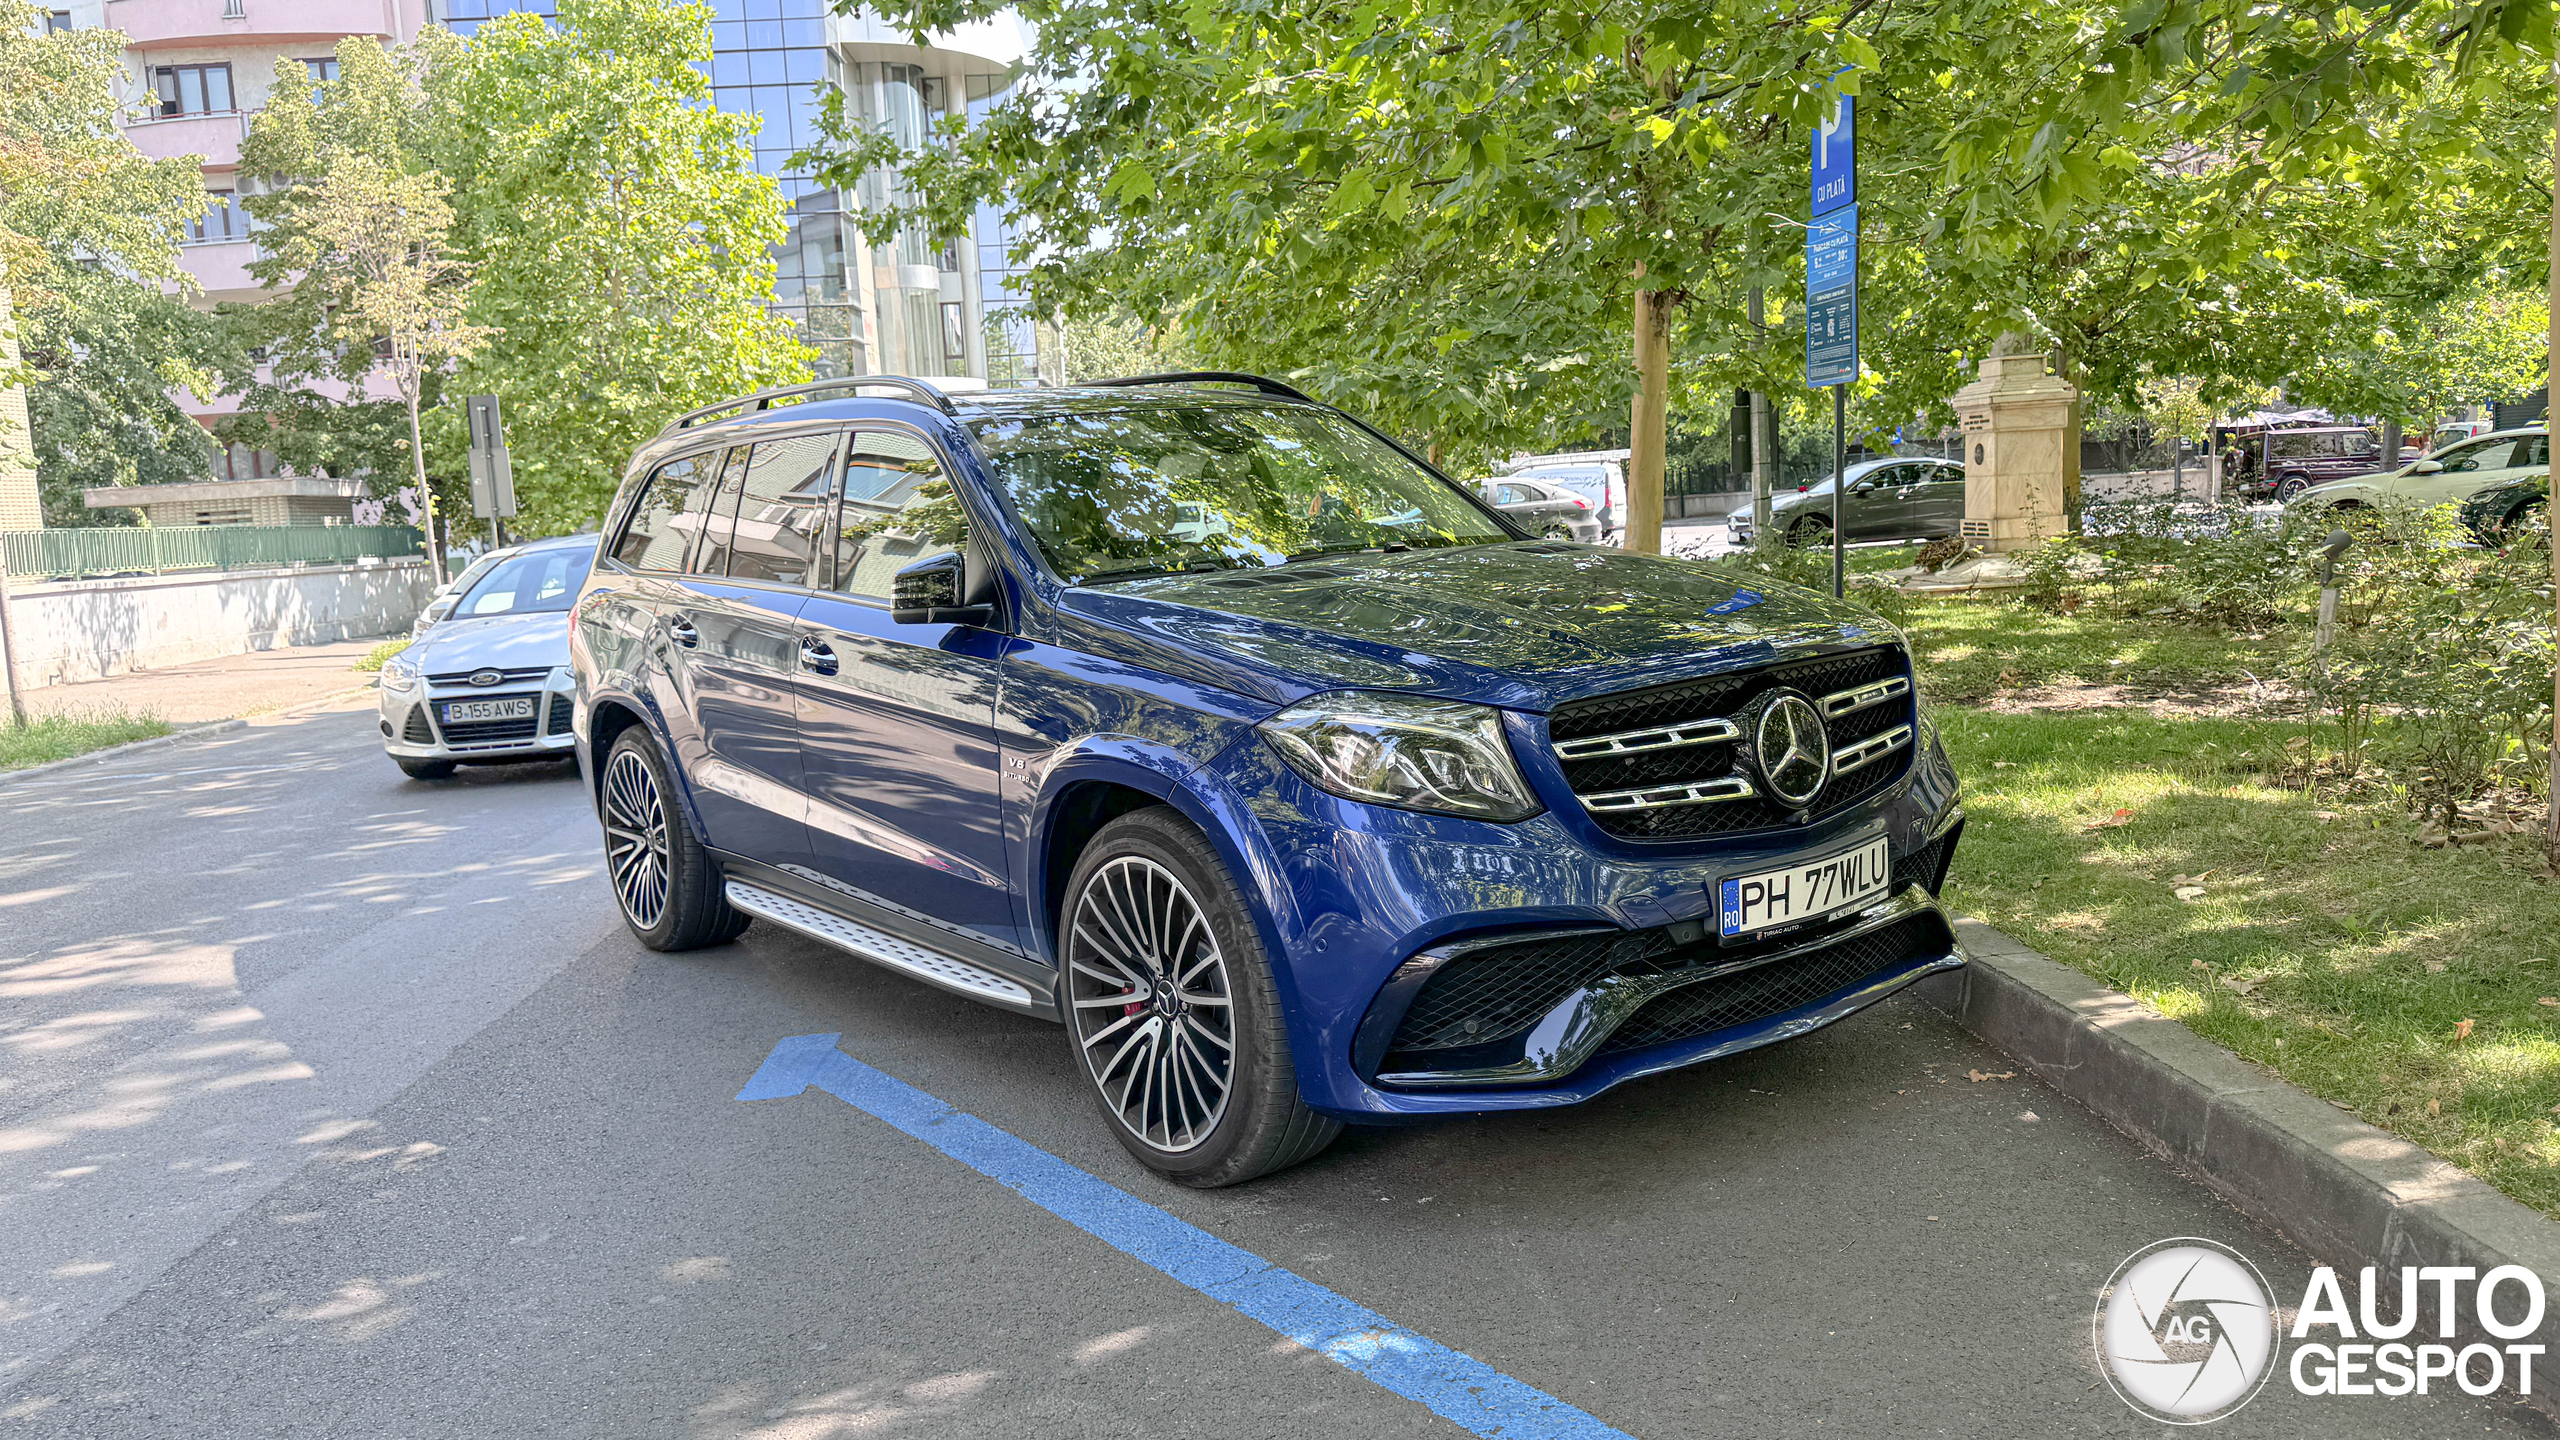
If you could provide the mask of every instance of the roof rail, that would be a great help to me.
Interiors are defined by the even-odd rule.
[[[728,411],[746,409],[763,412],[779,399],[808,396],[836,390],[856,391],[866,387],[889,387],[903,390],[951,415],[957,413],[945,395],[927,383],[903,376],[868,375],[835,378],[764,390],[701,407],[676,418],[661,430],[660,435],[695,426]]]
[[[1262,393],[1312,403],[1311,397],[1280,381],[1248,373],[1224,371],[1191,371],[1079,382],[1090,387],[1123,388],[1193,382],[1226,382],[1250,385]]]

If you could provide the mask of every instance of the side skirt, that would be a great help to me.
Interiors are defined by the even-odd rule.
[[[871,962],[999,1008],[1056,1022],[1054,973],[1026,957],[975,943],[960,934],[921,924],[906,915],[771,866],[724,854],[725,891],[729,904],[753,916],[833,946]]]

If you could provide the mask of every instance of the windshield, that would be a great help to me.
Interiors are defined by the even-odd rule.
[[[995,420],[975,432],[997,478],[1053,569],[1075,583],[1186,570],[1268,566],[1319,555],[1383,549],[1424,549],[1492,543],[1516,538],[1460,494],[1364,430],[1319,410],[1200,403]]]
[[[593,555],[586,547],[565,547],[517,553],[501,560],[469,590],[454,611],[454,618],[530,612],[566,612],[589,570]]]

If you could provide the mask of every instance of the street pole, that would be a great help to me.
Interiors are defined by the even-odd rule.
[[[1834,385],[1834,429],[1833,444],[1831,537],[1832,541],[1832,582],[1835,598],[1845,598],[1844,550],[1845,544],[1842,532],[1842,493],[1844,486],[1845,434],[1845,385]]]
[[[1771,523],[1771,495],[1774,485],[1775,455],[1771,437],[1770,408],[1767,394],[1755,388],[1749,392],[1750,469],[1752,532],[1755,538],[1765,536]],[[1765,343],[1765,294],[1763,288],[1754,286],[1748,295],[1748,319],[1758,337]]]
[[[0,536],[0,679],[4,679],[12,722],[18,728],[24,729],[29,723],[20,691],[16,671],[16,649],[9,616],[9,570],[4,536]]]

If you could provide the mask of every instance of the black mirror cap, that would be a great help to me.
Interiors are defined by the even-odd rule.
[[[951,624],[984,625],[992,619],[993,607],[986,605],[966,605],[962,603],[966,574],[966,556],[954,551],[920,560],[898,572],[893,579],[891,619],[899,624]]]

